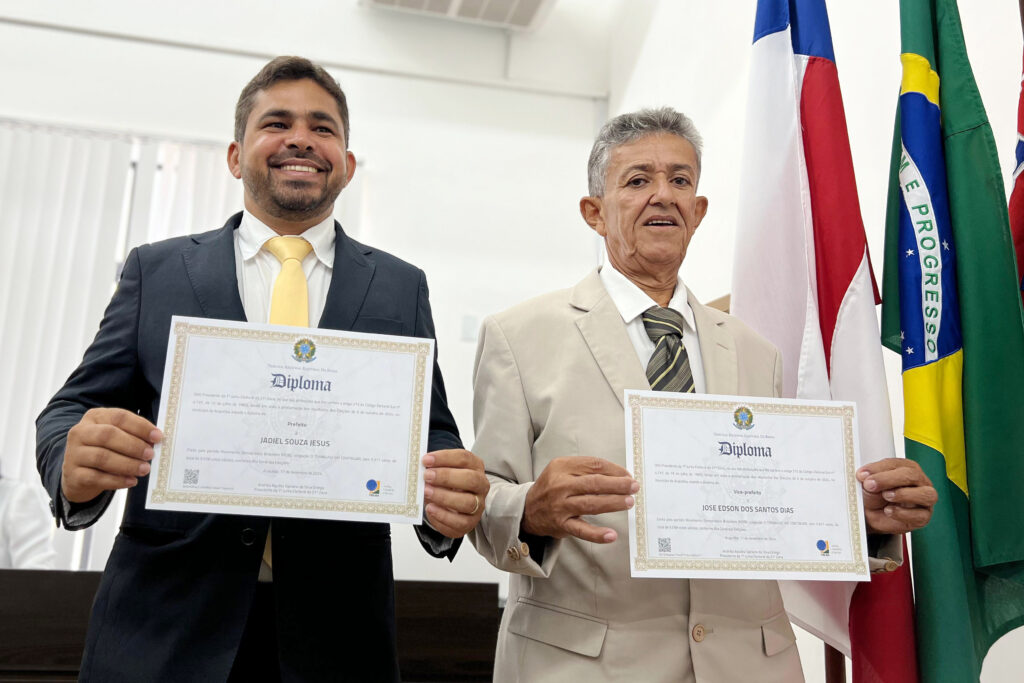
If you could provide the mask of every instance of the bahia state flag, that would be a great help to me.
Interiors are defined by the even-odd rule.
[[[1012,178],[1013,182],[1009,205],[1009,216],[1014,245],[1018,275],[1021,280],[1021,290],[1024,291],[1024,172],[1024,128],[1024,75],[1022,75],[1021,84],[1021,92],[1018,106],[1017,125],[1017,140],[1015,150],[1015,168]]]
[[[895,449],[876,313],[877,297],[862,220],[825,0],[759,0],[756,13],[732,295],[731,311],[775,344],[784,356],[784,397],[856,401],[862,461],[866,462],[894,456]],[[916,678],[909,571],[902,567],[893,572],[874,574],[871,583],[786,582],[781,586],[791,619],[853,658],[855,681],[915,682]]]
[[[919,668],[923,682],[965,683],[979,680],[983,659],[994,640],[1024,622],[1024,465],[1024,320],[1001,175],[993,135],[970,68],[955,0],[900,0],[902,81],[892,153],[887,221],[882,333],[884,345],[902,355],[906,454],[920,464],[940,494],[930,525],[912,535]]]

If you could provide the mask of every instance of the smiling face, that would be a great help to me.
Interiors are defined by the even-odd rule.
[[[279,82],[257,94],[241,142],[232,142],[228,151],[228,164],[233,175],[243,180],[245,206],[255,217],[281,234],[297,234],[327,218],[332,212],[335,199],[355,173],[355,157],[348,152],[337,104],[332,96],[311,79]]]
[[[584,197],[579,206],[588,224],[605,239],[610,262],[619,271],[643,289],[645,284],[674,282],[691,238],[705,215],[708,204],[708,198],[697,196],[698,164],[695,148],[686,139],[669,133],[655,133],[618,146],[612,150],[606,172],[604,197]]]

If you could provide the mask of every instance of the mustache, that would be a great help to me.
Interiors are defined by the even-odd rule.
[[[317,168],[322,171],[327,171],[331,170],[331,164],[319,156],[314,153],[306,151],[289,151],[274,155],[268,158],[269,165],[274,166],[279,166],[284,165],[291,161],[302,160],[312,163]]]

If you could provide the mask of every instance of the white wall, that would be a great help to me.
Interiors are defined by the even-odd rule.
[[[705,146],[700,191],[710,198],[709,210],[688,251],[683,272],[689,286],[705,301],[730,291],[740,169],[743,162],[743,133],[756,0],[711,3],[636,0],[619,6],[610,53],[609,115],[649,106],[671,105],[691,116],[704,136]],[[830,0],[827,4],[845,108],[862,212],[877,278],[880,282],[883,257],[885,208],[894,117],[900,83],[898,2],[855,3]],[[983,3],[960,1],[959,6],[971,62],[994,132],[1004,174],[1008,181],[1013,169],[1022,38],[1020,17],[1015,3]],[[1023,628],[1007,635],[995,645],[985,663],[982,682],[998,683],[1020,680],[1024,632]],[[824,676],[820,642],[803,633],[798,640],[808,681],[822,681]],[[902,401],[898,357],[885,352],[896,435],[902,434]]]

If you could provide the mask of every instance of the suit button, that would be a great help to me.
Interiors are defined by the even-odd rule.
[[[254,529],[250,528],[244,528],[241,533],[241,541],[243,545],[247,546],[251,546],[255,541],[256,537],[256,533]]]
[[[507,553],[511,560],[515,561],[519,561],[522,555],[518,547],[514,546],[508,547]]]
[[[702,624],[698,624],[693,627],[692,632],[692,637],[694,641],[699,643],[703,641],[705,637],[705,628]]]
[[[529,557],[530,552],[530,548],[526,542],[521,542],[519,548],[521,557],[525,558]]]
[[[899,566],[898,563],[891,559],[885,562],[884,568],[886,572],[892,572],[897,570]]]

